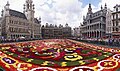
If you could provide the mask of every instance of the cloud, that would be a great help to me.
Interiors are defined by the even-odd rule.
[[[106,6],[112,10],[113,10],[113,8],[116,4],[120,4],[120,0],[100,0],[102,1],[98,4],[105,5],[105,3],[108,5]]]
[[[42,16],[43,18],[42,19],[47,22],[59,25],[60,24],[66,25],[65,24],[67,23],[71,26],[78,26],[79,22],[80,24],[81,12],[82,10],[81,9],[82,3],[80,1],[76,0],[46,0],[48,1],[44,2],[44,4],[40,5],[39,10],[40,10],[44,13],[41,13],[48,16],[46,17]],[[50,7],[51,4],[52,7]]]
[[[35,5],[35,10],[36,14],[35,12],[35,17],[41,17],[42,19],[42,24],[45,24],[47,22],[51,24],[57,24],[57,25],[61,24],[65,25],[67,22],[70,26],[74,27],[72,26],[78,26],[78,25],[80,22],[81,17],[83,16],[81,16],[82,12],[81,14],[82,10],[82,3],[78,0],[33,0],[33,2]],[[18,11],[23,12],[23,5],[25,2],[25,0],[9,0],[10,4],[10,8]],[[0,10],[2,10],[7,1],[8,0],[0,0]]]
[[[83,20],[83,15],[87,16],[86,15],[88,10],[88,5],[84,6],[81,5],[83,5],[82,0],[33,0],[33,2],[35,5],[35,17],[39,17],[37,18],[41,17],[42,19],[42,24],[44,24],[48,22],[48,23],[53,24],[57,24],[57,25],[61,24],[65,25],[67,23],[72,27],[78,27],[80,26],[80,22],[84,21]],[[114,6],[118,3],[120,3],[120,0],[101,0],[98,4],[98,6],[95,6],[92,4],[93,13],[94,12],[99,11],[102,4],[104,8],[105,3],[107,3],[108,8],[113,9],[113,5]],[[9,0],[10,4],[10,8],[14,10],[16,10],[22,12],[23,12],[23,5],[25,2],[25,0]],[[5,5],[8,0],[0,0],[0,11],[3,9]],[[1,12],[0,13],[1,15]]]

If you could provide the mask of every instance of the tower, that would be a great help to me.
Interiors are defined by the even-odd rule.
[[[6,6],[5,4],[5,9],[8,10],[10,5],[8,0]]]
[[[104,11],[105,15],[107,12],[107,4],[105,2]]]
[[[9,9],[10,11],[9,7],[10,5],[8,0],[7,3],[4,7],[4,10],[2,10],[2,15],[3,17],[8,16],[9,16]]]
[[[24,11],[23,11],[29,21],[34,21],[34,12],[35,14],[34,8],[35,10],[34,5],[32,0],[26,0],[26,3],[24,5]]]
[[[107,9],[107,5],[106,2],[104,8]]]
[[[92,13],[92,9],[91,4],[89,4],[88,11],[86,17],[86,19],[90,19],[93,12]]]
[[[89,14],[93,13],[92,12],[91,4],[89,4],[88,13]]]

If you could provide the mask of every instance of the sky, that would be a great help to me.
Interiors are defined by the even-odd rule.
[[[47,23],[57,25],[61,24],[64,25],[65,25],[67,22],[69,26],[73,28],[75,27],[79,27],[83,20],[83,16],[85,16],[87,12],[88,8],[88,4],[91,3],[92,7],[92,11],[95,12],[99,10],[100,10],[101,4],[104,8],[105,3],[108,5],[106,6],[112,10],[113,10],[113,8],[116,4],[120,4],[120,0],[33,0],[33,2],[35,5],[35,17],[37,18],[41,17],[41,22],[42,20],[41,24],[44,25]],[[4,7],[7,2],[8,1],[9,1],[10,5],[10,9],[16,10],[22,12],[23,12],[23,4],[25,4],[25,0],[4,0],[0,0],[0,13],[1,15],[1,10],[5,8]]]

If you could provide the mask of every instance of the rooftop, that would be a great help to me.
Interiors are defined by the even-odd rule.
[[[13,16],[25,19],[27,19],[24,13],[21,13],[21,12],[10,9],[9,12],[10,16]]]

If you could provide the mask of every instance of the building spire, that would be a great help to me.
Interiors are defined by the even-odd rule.
[[[26,0],[26,4],[24,5],[25,9],[29,9],[34,10],[34,5],[32,0]]]
[[[9,7],[10,5],[8,0],[7,3],[4,7],[6,10],[9,10]]]
[[[6,6],[10,6],[9,2],[8,0]]]
[[[85,16],[83,16],[83,20],[85,20]]]
[[[91,4],[89,2],[89,8],[91,8]]]
[[[91,4],[89,2],[88,14],[91,14],[92,12]]]
[[[103,8],[101,4],[101,6],[101,11]]]
[[[26,1],[23,8],[24,10],[23,11],[25,14],[28,20],[33,21],[34,21],[34,15],[35,11],[34,10],[35,8],[32,0],[26,0]]]
[[[3,16],[3,14],[4,10],[2,8],[2,10],[1,13],[2,11],[1,16]]]
[[[103,8],[107,9],[107,4],[105,2],[105,7]]]
[[[25,4],[22,6],[24,6],[23,9],[23,13],[25,13]]]

